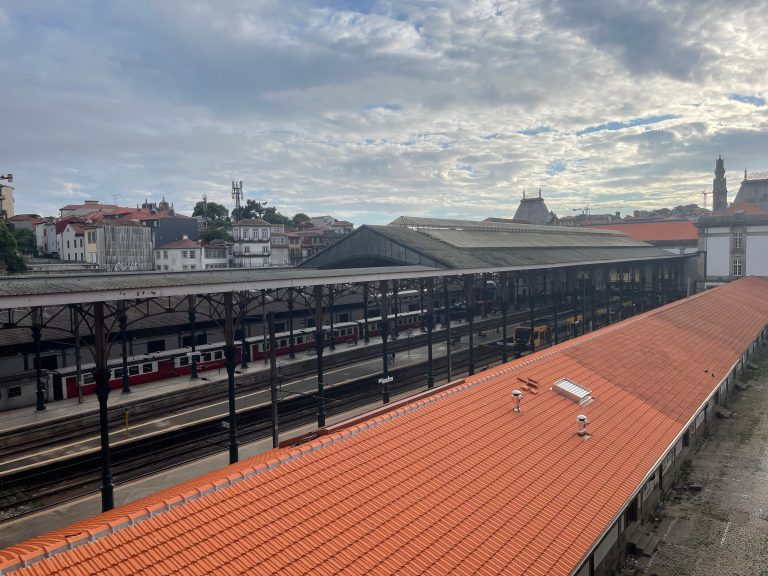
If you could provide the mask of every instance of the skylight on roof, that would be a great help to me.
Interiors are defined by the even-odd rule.
[[[591,390],[585,388],[565,378],[564,378],[554,382],[552,389],[559,394],[581,405],[585,404],[591,401]]]

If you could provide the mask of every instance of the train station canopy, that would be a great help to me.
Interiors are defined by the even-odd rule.
[[[321,433],[316,439],[265,453],[0,552],[0,575],[162,574],[489,574],[568,575],[578,569],[670,452],[768,324],[768,280],[750,277],[687,298],[446,386]],[[590,437],[577,435],[577,415],[588,416]],[[521,412],[513,412],[512,390],[523,389]],[[553,389],[563,377],[571,382],[567,395]]]
[[[381,265],[419,265],[438,268],[461,269],[465,268],[506,269],[540,268],[624,262],[670,258],[670,253],[616,231],[487,221],[483,222],[426,218],[400,217],[388,225],[364,225],[303,263],[301,267],[326,269]]]

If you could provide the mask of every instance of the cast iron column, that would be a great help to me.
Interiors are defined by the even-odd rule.
[[[427,388],[430,389],[434,387],[433,352],[433,344],[432,333],[434,325],[434,279],[430,277],[426,279],[427,295],[427,315],[426,319],[427,337],[428,352],[427,375]]]
[[[380,282],[381,302],[381,327],[382,343],[383,365],[382,388],[382,398],[384,404],[389,403],[390,399],[389,386],[389,370],[388,363],[389,359],[388,346],[389,333],[388,306],[388,281],[384,280]]]
[[[501,280],[502,299],[501,303],[502,321],[502,362],[504,363],[508,362],[508,344],[507,340],[508,334],[508,315],[509,293],[510,286],[509,277],[509,272],[502,272],[500,280]]]
[[[393,282],[393,300],[394,316],[393,331],[392,335],[393,339],[399,338],[399,326],[398,322],[399,306],[399,280],[395,279]]]
[[[469,336],[469,355],[468,374],[472,376],[475,372],[475,360],[474,339],[473,330],[475,311],[474,288],[474,283],[475,279],[474,275],[467,275],[465,278],[465,292],[467,300],[467,307],[466,305]]]
[[[528,281],[529,310],[530,332],[530,351],[535,353],[535,313],[534,309],[535,305],[535,280],[533,272],[529,272]]]
[[[81,367],[82,363],[81,352],[80,331],[81,313],[79,304],[73,304],[75,305],[70,305],[72,313],[75,317],[74,326],[75,352],[76,380],[78,403],[83,403],[82,382],[82,376]]]
[[[315,318],[315,340],[317,364],[317,410],[318,428],[325,427],[324,385],[323,376],[323,347],[324,347],[322,326],[323,322],[323,316],[322,301],[323,289],[321,285],[314,286]]]
[[[293,291],[292,287],[288,289],[288,313],[289,335],[289,358],[295,358],[295,352],[293,317],[294,308]]]
[[[196,346],[196,328],[195,323],[196,319],[195,304],[195,295],[188,295],[188,317],[190,326],[191,350],[192,354],[190,359],[191,367],[191,379],[197,379],[198,377]]]
[[[270,311],[267,316],[270,347],[269,355],[270,357],[270,379],[272,426],[272,440],[273,448],[278,447],[279,441],[278,408],[277,377],[276,351],[277,345],[275,335],[274,316],[274,312]]]
[[[447,368],[447,380],[449,383],[452,379],[451,348],[451,335],[450,324],[451,320],[448,283],[448,277],[443,277],[443,287],[445,303],[444,308],[445,312],[444,323],[446,330],[446,346]]]
[[[331,351],[335,350],[334,318],[333,313],[334,288],[333,285],[328,285],[329,293],[329,304],[328,309],[330,325],[329,343],[329,347]]]
[[[122,361],[122,394],[130,394],[131,392],[129,381],[127,355],[127,318],[125,306],[125,301],[120,300],[118,304],[119,306],[119,315],[118,319],[120,332]]]
[[[610,306],[611,302],[610,287],[610,280],[611,272],[610,267],[605,267],[605,292],[606,314],[606,326],[611,325],[611,313]]]
[[[368,282],[363,282],[363,304],[364,324],[363,329],[364,334],[364,339],[365,345],[369,343],[368,311],[369,291],[369,286]]]
[[[36,411],[43,411],[46,409],[45,400],[45,384],[42,378],[41,353],[42,310],[42,307],[34,307],[32,310],[33,323],[32,328],[35,350],[36,387]]]
[[[236,351],[234,341],[233,296],[232,292],[226,292],[224,295],[225,319],[225,351],[226,368],[228,379],[228,398],[229,420],[229,459],[230,465],[239,461],[236,425],[235,375],[236,361]]]
[[[104,302],[95,302],[93,306],[94,318],[94,364],[93,374],[96,382],[96,391],[99,404],[99,420],[101,453],[102,475],[101,491],[102,495],[102,513],[114,508],[113,484],[112,479],[110,456],[108,411],[107,403],[110,391],[110,386],[109,382],[110,372],[107,366],[107,341],[104,323]]]
[[[245,297],[245,293],[240,293],[241,302],[239,303],[240,315],[241,343],[241,369],[247,369],[248,367],[249,353],[247,339],[246,323],[247,303]],[[264,341],[265,354],[267,353],[266,348],[266,341]]]

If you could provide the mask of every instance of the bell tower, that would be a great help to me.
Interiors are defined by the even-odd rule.
[[[713,201],[713,213],[720,213],[725,212],[727,205],[727,190],[724,166],[724,161],[719,154],[716,161],[715,176],[713,180],[713,187],[712,191]]]

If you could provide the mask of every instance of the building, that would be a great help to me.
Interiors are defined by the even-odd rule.
[[[83,222],[79,219],[71,216],[71,217],[59,220],[56,224],[57,251],[60,259],[68,261],[85,261],[84,248]]]
[[[271,224],[261,219],[246,219],[232,223],[227,229],[233,240],[232,257],[232,267],[239,268],[253,268],[268,267],[270,263],[271,243]]]
[[[14,207],[14,187],[0,184],[0,219],[12,218],[15,214]]]
[[[35,236],[38,255],[50,257],[58,254],[58,250],[56,234],[56,220],[52,217],[46,217],[35,224],[33,228]]]
[[[212,269],[224,269],[229,267],[229,255],[227,245],[224,241],[200,242],[186,238],[165,244],[155,249],[154,254],[154,269],[158,271],[188,271]]]
[[[748,204],[733,204],[724,214],[702,218],[697,222],[699,249],[698,283],[700,288],[708,288],[746,276],[757,276],[768,277],[768,213]]]
[[[713,180],[712,196],[713,198],[713,213],[723,213],[727,208],[727,190],[724,165],[724,159],[719,155],[716,161],[715,176]]]
[[[491,222],[507,222],[522,223],[538,225],[549,225],[557,223],[557,216],[548,209],[539,189],[538,196],[526,197],[525,191],[523,191],[523,196],[515,213],[513,219],[494,218],[487,218],[486,221]]]
[[[119,208],[117,205],[102,204],[96,200],[88,200],[81,204],[71,204],[60,208],[60,218],[66,218],[72,216],[86,216],[94,212],[115,210]]]
[[[685,473],[685,462],[706,437],[753,354],[768,335],[768,280],[749,278],[673,303],[581,338],[436,388],[346,421],[289,440],[284,446],[233,464],[94,517],[0,551],[0,574],[96,574],[117,566],[121,574],[448,574],[598,576],[611,575],[630,550],[649,555],[654,545],[645,537],[660,501]],[[748,529],[753,525],[733,518],[734,526]]]
[[[271,246],[269,266],[276,267],[291,266],[291,259],[288,236],[282,224],[271,224],[271,235],[270,242]]]
[[[98,264],[99,269],[107,271],[148,271],[154,269],[152,231],[134,222],[128,222],[103,220],[96,223],[87,223],[82,225],[85,239],[84,253],[86,262]]]
[[[8,218],[8,223],[12,224],[15,230],[33,230],[34,225],[40,221],[41,217],[36,214],[18,214]]]
[[[754,174],[750,177],[745,169],[744,175],[744,179],[741,183],[739,190],[733,204],[748,203],[762,210],[768,210],[768,174]]]

